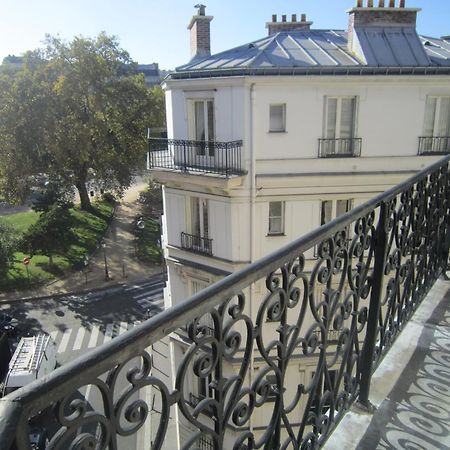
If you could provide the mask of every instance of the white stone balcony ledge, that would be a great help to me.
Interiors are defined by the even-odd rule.
[[[362,411],[357,405],[352,407],[329,438],[323,448],[327,450],[356,449],[360,450],[379,449],[450,449],[450,282],[441,278],[436,283],[403,330],[375,372],[372,378],[369,400],[377,410],[372,414]]]

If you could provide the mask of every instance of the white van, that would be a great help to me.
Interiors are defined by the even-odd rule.
[[[3,388],[3,396],[31,382],[48,374],[54,370],[56,366],[56,351],[54,343],[49,335],[43,334],[30,337],[25,337],[21,339],[10,361],[8,372],[4,381]]]

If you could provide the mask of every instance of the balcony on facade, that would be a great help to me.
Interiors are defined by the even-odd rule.
[[[181,247],[186,250],[193,252],[202,254],[210,256],[213,254],[212,249],[212,244],[213,240],[209,238],[190,234],[183,232],[181,234]]]
[[[383,369],[383,359],[398,347],[406,326],[425,323],[424,315],[414,313],[430,301],[429,292],[447,268],[450,239],[450,156],[446,156],[407,180],[272,253],[198,292],[192,297],[166,310],[46,376],[0,399],[0,441],[4,450],[29,450],[30,420],[49,429],[50,448],[80,448],[139,449],[152,442],[151,448],[195,449],[203,438],[213,450],[243,449],[320,448],[333,434],[336,426],[355,402],[366,409],[366,417],[373,413],[370,402],[372,380],[377,366],[385,375],[393,364]],[[448,384],[445,374],[450,370],[444,347],[448,344],[448,329],[443,326],[436,331],[442,349],[430,348],[429,376],[435,375]],[[431,405],[417,398],[418,413],[434,416],[439,425],[414,418],[407,423],[435,433],[446,422],[448,407]],[[442,405],[448,391],[431,380],[428,387],[422,378],[418,383]],[[163,348],[167,349],[173,378],[165,376],[158,366]],[[440,310],[433,313],[439,320],[448,315],[448,282],[443,281],[446,293]],[[318,245],[317,259],[309,262],[304,255]],[[145,434],[140,447],[136,439],[141,431]],[[391,381],[389,374],[381,378],[384,385]],[[399,383],[405,384],[409,377],[399,377]],[[434,443],[423,448],[444,448]]]
[[[336,158],[357,157],[361,156],[362,138],[319,138],[319,158]]]
[[[419,137],[419,142],[418,155],[433,155],[446,154],[450,153],[450,136],[438,136],[436,137]]]
[[[148,137],[148,144],[149,149],[148,158],[148,165],[149,169],[163,169],[183,172],[184,173],[202,173],[215,174],[227,177],[246,174],[242,166],[242,140],[225,142],[170,139]]]

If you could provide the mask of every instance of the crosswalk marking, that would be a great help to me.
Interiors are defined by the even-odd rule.
[[[109,342],[112,338],[112,336],[114,328],[114,324],[108,324],[106,327],[105,334],[104,343]]]
[[[69,340],[70,336],[72,332],[72,329],[66,329],[64,333],[57,351],[58,353],[62,353],[66,350]]]
[[[96,346],[97,341],[100,330],[98,326],[93,326],[90,338],[88,345],[88,348],[92,348]]]
[[[84,327],[80,327],[77,334],[74,345],[73,346],[73,350],[77,350],[81,349],[86,329]]]

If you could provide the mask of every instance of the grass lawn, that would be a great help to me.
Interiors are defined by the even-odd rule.
[[[34,254],[28,266],[23,265],[23,258],[29,255],[18,251],[14,254],[15,262],[4,278],[0,278],[0,290],[4,291],[16,289],[25,289],[38,286],[55,278],[61,276],[64,272],[77,266],[85,255],[89,255],[95,250],[98,243],[104,235],[113,213],[113,206],[108,203],[95,203],[91,212],[82,211],[78,206],[70,210],[71,219],[67,226],[73,230],[75,236],[65,255],[57,255],[53,257],[54,266],[50,268],[48,256]],[[34,223],[38,220],[40,214],[33,212],[25,212],[2,217],[0,219],[16,229],[18,234],[22,234]]]

